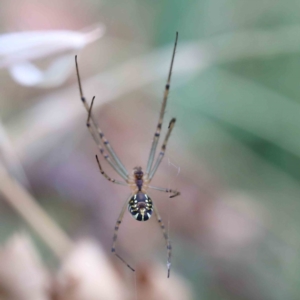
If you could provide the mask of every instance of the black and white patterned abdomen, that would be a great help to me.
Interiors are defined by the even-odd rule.
[[[151,198],[148,195],[141,192],[136,193],[138,194],[133,195],[128,204],[128,209],[131,214],[136,220],[141,221],[145,221],[149,220],[152,214],[153,210],[153,206]]]

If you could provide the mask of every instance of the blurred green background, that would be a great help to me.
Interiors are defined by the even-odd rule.
[[[176,31],[180,33],[164,128],[172,116],[178,119],[168,146],[167,154],[155,180],[157,186],[178,188],[183,195],[170,201],[167,195],[156,192],[150,193],[168,227],[173,243],[173,271],[179,273],[191,283],[196,299],[299,299],[300,295],[300,184],[300,1],[264,0],[116,1],[33,1],[1,0],[0,5],[0,25],[1,33],[37,30],[79,30],[100,22],[107,28],[104,37],[89,45],[79,53],[79,61],[84,90],[88,99],[96,95],[95,113],[104,132],[129,170],[138,165],[145,166],[158,116]],[[95,236],[109,253],[115,223],[129,190],[109,183],[99,174],[94,156],[98,151],[85,126],[86,113],[80,102],[75,73],[61,86],[47,89],[21,86],[10,77],[7,70],[3,68],[0,73],[0,115],[3,129],[9,139],[12,153],[2,155],[2,159],[12,174],[25,185],[47,211],[74,239],[88,235]],[[165,264],[165,247],[155,220],[142,224],[135,222],[127,213],[118,238],[120,249],[134,262],[146,260],[158,260]],[[0,239],[3,243],[13,232],[27,226],[8,205],[0,201]],[[79,113],[59,128],[44,125],[44,119],[69,118],[69,110],[63,105],[67,100]],[[53,269],[57,262],[50,252],[33,233],[34,238],[49,266]],[[102,163],[110,176],[117,177],[107,165]],[[11,161],[7,158],[13,153],[14,157]]]

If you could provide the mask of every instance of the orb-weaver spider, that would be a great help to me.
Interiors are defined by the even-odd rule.
[[[167,259],[168,277],[170,276],[171,260],[171,253],[172,249],[170,240],[166,231],[165,227],[157,210],[151,199],[147,193],[147,188],[169,193],[171,198],[181,195],[179,191],[158,187],[150,186],[150,183],[158,168],[164,156],[168,140],[176,122],[176,118],[172,118],[169,124],[168,130],[161,148],[161,150],[153,166],[153,163],[162,125],[169,92],[172,71],[177,43],[178,37],[177,31],[167,82],[165,88],[163,100],[158,122],[153,139],[145,174],[140,166],[133,169],[133,175],[129,175],[128,172],[118,157],[93,117],[92,110],[95,97],[93,97],[90,107],[83,94],[77,60],[77,56],[75,56],[75,60],[77,76],[80,94],[81,99],[88,113],[88,116],[86,124],[102,155],[109,164],[124,180],[124,182],[110,178],[103,170],[96,154],[96,158],[101,174],[108,180],[114,183],[131,187],[131,192],[130,196],[125,202],[115,226],[113,240],[113,245],[111,251],[124,263],[133,271],[135,271],[116,251],[116,243],[118,230],[123,218],[127,206],[131,215],[138,221],[148,221],[152,215],[153,211],[162,230],[167,246]]]

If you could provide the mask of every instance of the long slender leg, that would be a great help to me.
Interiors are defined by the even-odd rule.
[[[90,115],[90,118],[93,124],[93,125],[97,131],[100,138],[105,147],[112,158],[113,160],[117,165],[125,176],[128,177],[128,173],[126,169],[116,154],[109,142],[104,135],[94,118],[83,94],[80,77],[78,65],[77,60],[77,54],[75,57],[75,61],[77,76],[80,94],[81,99],[87,111]]]
[[[130,196],[126,201],[119,216],[115,226],[113,239],[113,243],[111,251],[130,269],[133,271],[136,271],[116,252],[116,246],[117,236],[120,224],[121,224],[123,217],[129,201],[131,199],[132,195],[130,195]]]
[[[169,278],[170,277],[171,261],[171,253],[172,249],[171,242],[166,231],[164,223],[163,223],[161,218],[158,212],[158,211],[155,206],[153,206],[155,215],[156,215],[157,220],[162,230],[163,234],[164,237],[167,245],[167,263],[168,273],[167,277]]]
[[[155,154],[160,134],[164,115],[168,97],[170,86],[171,77],[175,54],[177,44],[178,36],[178,32],[176,32],[176,35],[174,48],[170,67],[167,82],[165,88],[162,106],[161,109],[158,123],[154,136],[150,152],[146,170],[146,173],[149,174],[151,169]]]
[[[111,178],[104,172],[102,168],[99,160],[97,155],[96,154],[96,159],[101,173],[108,181],[121,185],[127,186],[127,183],[116,180]]]
[[[149,180],[151,181],[161,162],[163,158],[165,153],[168,140],[173,129],[175,125],[176,120],[174,117],[170,122],[169,124],[168,131],[165,138],[161,148],[161,152],[160,152],[158,157],[154,165],[154,166],[149,175]]]
[[[148,186],[148,188],[164,192],[173,194],[169,196],[169,198],[173,198],[179,196],[180,194],[180,192],[176,190],[163,188],[151,186]]]
[[[115,162],[110,159],[109,155],[106,154],[100,142],[98,137],[93,130],[93,127],[91,126],[87,126],[96,144],[97,145],[100,152],[113,169],[127,182],[128,178],[128,177],[124,175],[116,165]]]

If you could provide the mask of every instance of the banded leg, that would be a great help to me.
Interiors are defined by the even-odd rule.
[[[131,199],[132,195],[130,195],[130,196],[126,201],[119,216],[115,226],[113,239],[113,243],[111,251],[130,269],[134,272],[135,272],[135,270],[116,252],[116,244],[117,236],[120,224],[121,224],[123,217],[129,201]]]
[[[161,162],[163,158],[165,153],[168,140],[173,129],[175,125],[176,120],[174,117],[170,122],[169,124],[168,131],[165,138],[161,148],[161,152],[160,152],[158,157],[154,165],[154,166],[149,175],[149,180],[151,181]]]
[[[174,48],[170,67],[167,82],[165,88],[162,106],[161,109],[158,124],[154,136],[150,152],[146,170],[146,174],[149,174],[152,166],[157,146],[161,130],[164,115],[168,97],[170,86],[171,77],[175,54],[177,44],[178,36],[178,32],[176,32],[176,35]]]
[[[106,154],[100,142],[98,137],[93,130],[93,127],[91,126],[87,126],[98,148],[100,152],[113,169],[127,182],[128,178],[124,174],[120,172],[120,169],[116,166],[115,162],[111,160],[108,154]]]
[[[112,159],[116,164],[123,174],[124,176],[128,177],[128,173],[126,169],[116,154],[109,142],[104,135],[94,118],[91,112],[92,104],[90,109],[89,106],[83,94],[80,77],[78,65],[77,60],[77,56],[76,54],[75,59],[76,70],[78,82],[81,100],[83,103],[87,111],[90,115],[90,118],[95,129],[96,129],[99,136],[104,146],[108,152]]]
[[[167,245],[167,263],[168,273],[167,277],[169,278],[170,277],[171,263],[171,253],[172,249],[171,242],[166,231],[165,226],[163,223],[161,218],[155,206],[153,206],[155,215],[156,215],[157,220],[162,230],[163,234],[164,237]]]
[[[171,189],[159,188],[161,187],[148,186],[148,188],[164,192],[168,193],[172,193],[173,194],[168,197],[170,198],[172,198],[176,197],[180,195],[180,192],[176,190]]]
[[[111,178],[104,172],[102,168],[99,160],[97,155],[96,154],[96,159],[101,173],[108,181],[118,184],[126,186],[128,185],[124,182],[119,181]]]

